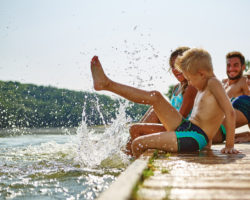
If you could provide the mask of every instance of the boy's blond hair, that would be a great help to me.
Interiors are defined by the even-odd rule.
[[[197,48],[193,48],[184,52],[183,55],[178,57],[175,63],[175,67],[179,70],[183,72],[184,71],[194,74],[200,69],[203,69],[209,72],[211,72],[213,71],[212,60],[210,55],[206,50]]]

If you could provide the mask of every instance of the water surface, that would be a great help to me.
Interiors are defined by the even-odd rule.
[[[91,199],[95,199],[103,190],[107,188],[126,167],[130,163],[129,158],[122,154],[120,148],[126,141],[127,137],[127,133],[122,137],[115,132],[124,133],[124,130],[114,125],[112,130],[106,131],[103,127],[90,130],[85,127],[80,127],[80,129],[44,129],[4,130],[0,130],[0,199]],[[112,145],[112,142],[117,145]],[[115,138],[113,134],[116,134]]]

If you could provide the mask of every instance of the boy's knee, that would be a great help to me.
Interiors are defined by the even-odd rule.
[[[130,135],[133,140],[136,136],[137,134],[137,125],[132,125],[129,130]]]
[[[137,125],[136,124],[132,125],[129,129],[130,134],[131,132],[135,132],[137,129]]]
[[[141,151],[145,149],[145,146],[144,146],[142,138],[139,137],[135,139],[132,141],[132,146],[133,152],[137,151]]]
[[[135,124],[131,126],[129,130],[131,138],[134,139],[140,136],[141,135],[140,132],[140,128],[141,126],[137,124]]]
[[[157,102],[159,99],[160,98],[162,98],[162,96],[161,92],[154,90],[150,92],[150,96],[151,96],[153,101]]]

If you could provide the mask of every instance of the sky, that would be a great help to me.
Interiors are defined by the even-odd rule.
[[[225,55],[230,51],[236,50],[242,52],[246,59],[250,60],[250,1],[246,0],[187,0],[82,0],[0,0],[0,80],[7,81],[18,81],[22,83],[30,83],[40,85],[84,91],[93,91],[93,87],[90,70],[90,61],[94,54],[98,56],[107,75],[113,80],[145,89],[156,89],[166,93],[169,86],[178,83],[169,71],[168,61],[171,51],[180,46],[204,48],[211,54],[216,76],[221,79],[226,77],[226,66]]]

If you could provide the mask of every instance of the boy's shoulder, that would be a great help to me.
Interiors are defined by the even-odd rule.
[[[208,79],[207,86],[207,90],[209,90],[213,93],[214,90],[218,90],[218,91],[222,89],[224,90],[224,88],[221,81],[216,77],[211,77]]]
[[[213,87],[219,84],[220,86],[222,83],[218,78],[214,76],[215,77],[210,77],[208,80],[208,86]]]

